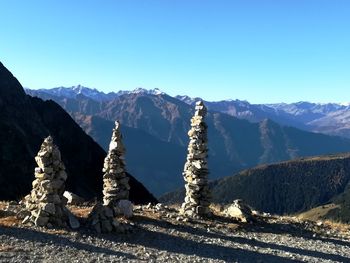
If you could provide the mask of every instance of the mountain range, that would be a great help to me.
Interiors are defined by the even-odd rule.
[[[103,148],[107,148],[114,120],[118,119],[122,124],[127,153],[126,157],[130,173],[134,175],[157,196],[183,186],[182,172],[188,140],[187,132],[190,126],[190,119],[193,113],[193,102],[198,98],[192,99],[187,96],[172,97],[158,90],[137,89],[133,91],[122,91],[106,94],[93,89],[78,86],[69,88],[59,88],[44,90],[32,90],[26,89],[27,94],[39,97],[45,100],[53,100],[62,106],[86,132],[94,138]],[[327,105],[306,103],[263,105],[256,105],[241,101],[228,100],[220,102],[205,102],[209,109],[207,120],[208,125],[210,178],[215,179],[231,175],[241,170],[263,164],[293,159],[298,157],[328,154],[350,151],[350,139],[310,132],[309,123],[315,121],[316,117],[347,110],[347,106],[335,104]],[[108,100],[106,96],[113,96]]]
[[[270,119],[282,125],[290,126],[309,131],[326,134],[346,137],[350,138],[350,103],[314,103],[306,102],[265,104],[252,104],[246,101],[229,99],[220,101],[205,101],[209,110],[221,112],[241,119],[245,119],[251,122],[259,122],[265,119]],[[167,95],[158,89],[147,90],[140,88],[130,91],[123,90],[116,92],[106,93],[78,85],[77,86],[35,90],[26,89],[29,94],[36,95],[43,97],[51,98],[51,96],[69,98],[74,100],[77,96],[82,95],[95,101],[100,102],[113,100],[120,96],[127,94],[162,95]],[[202,100],[200,97],[192,98],[186,95],[182,96],[179,95],[174,97],[190,105],[194,105],[195,101]]]
[[[58,145],[68,174],[67,189],[87,199],[91,199],[102,195],[102,171],[103,163],[106,153],[96,142],[81,129],[65,110],[53,101],[46,101],[26,95],[21,85],[15,77],[0,63],[0,180],[0,200],[11,200],[20,199],[29,193],[31,189],[31,184],[34,179],[35,157],[44,138],[50,135],[54,138],[54,142]],[[130,175],[131,192],[129,197],[137,203],[157,201],[143,185]]]
[[[153,95],[165,94],[165,93],[156,88],[157,89],[148,90],[141,88],[137,88],[131,91],[121,90],[117,92],[113,92],[105,93],[98,90],[94,88],[90,88],[79,85],[68,87],[58,87],[50,89],[44,89],[32,90],[25,88],[26,92],[34,94],[39,94],[43,96],[46,94],[49,96],[63,97],[71,99],[75,98],[79,95],[83,95],[86,97],[99,102],[105,101],[112,100],[119,96],[126,94],[134,94],[141,93]]]
[[[323,104],[319,103],[301,102],[286,104],[288,103],[268,104],[251,104],[247,101],[233,100],[225,100],[215,102],[207,101],[206,104],[210,110],[216,111],[228,114],[235,117],[248,120],[252,122],[258,122],[268,118],[282,125],[291,126],[308,131],[346,137],[350,139],[350,108],[349,103],[327,103]],[[177,98],[191,105],[193,105],[198,98],[193,99],[187,96],[177,96]]]

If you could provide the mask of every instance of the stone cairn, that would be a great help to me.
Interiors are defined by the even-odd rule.
[[[103,204],[97,204],[93,209],[89,215],[88,218],[89,223],[94,230],[99,233],[106,233],[114,231],[117,232],[124,232],[127,230],[127,226],[122,226],[116,218],[118,216],[132,217],[132,203],[128,200],[130,187],[129,184],[129,178],[126,173],[125,168],[125,157],[124,159],[125,149],[122,140],[122,136],[120,130],[120,125],[118,121],[116,121],[113,131],[108,153],[104,161],[103,173],[104,171],[103,180]]]
[[[185,216],[194,218],[212,215],[209,208],[210,202],[210,194],[208,184],[208,171],[207,158],[208,154],[207,143],[207,126],[204,120],[207,112],[207,109],[202,101],[197,101],[195,108],[195,114],[191,120],[191,128],[188,133],[190,140],[188,147],[187,161],[184,167],[183,177],[184,175],[186,194],[185,201],[182,205],[181,211]]]
[[[124,156],[125,152],[125,148],[122,142],[122,136],[120,130],[120,125],[117,120],[115,123],[115,128],[113,131],[108,154],[104,161],[104,165],[103,170],[104,173],[103,178],[103,196],[104,194],[103,201],[104,205],[116,206],[119,200],[129,200],[129,192],[130,188],[129,183],[129,178],[126,174],[125,167],[125,160]]]
[[[65,227],[69,225],[73,228],[79,228],[79,223],[77,220],[65,206],[67,201],[67,200],[63,195],[65,188],[65,182],[67,178],[64,165],[61,159],[61,155],[58,147],[54,145],[52,137],[48,136],[44,141],[41,146],[40,150],[35,158],[38,167],[35,168],[35,179],[32,183],[33,188],[30,194],[25,197],[22,203],[25,205],[24,214],[28,214],[24,217],[23,223],[32,223],[38,226],[55,227]]]

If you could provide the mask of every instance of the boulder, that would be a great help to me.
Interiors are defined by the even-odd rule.
[[[225,208],[227,209],[224,210],[224,214],[228,217],[232,218],[244,223],[248,222],[252,222],[256,220],[255,219],[251,208],[241,200],[239,199],[235,200],[234,200],[232,204]]]

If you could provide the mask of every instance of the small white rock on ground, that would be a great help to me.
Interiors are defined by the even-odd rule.
[[[176,212],[158,211],[154,208],[146,209],[139,210],[131,221],[135,223],[133,233],[125,234],[96,234],[83,229],[76,231],[57,231],[31,227],[0,227],[0,262],[350,262],[350,237],[321,236],[312,232],[305,224],[287,224],[278,220],[254,224],[239,225],[223,221],[206,221],[184,222],[175,220]]]

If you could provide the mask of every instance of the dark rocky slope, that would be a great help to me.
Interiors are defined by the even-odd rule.
[[[91,198],[101,195],[102,185],[102,173],[103,159],[107,153],[89,137],[59,105],[52,101],[45,101],[27,96],[17,79],[0,63],[0,178],[0,199],[19,199],[28,193],[31,188],[31,183],[34,177],[34,170],[35,164],[34,157],[38,150],[43,139],[48,135],[52,135],[56,143],[60,148],[68,174],[67,189],[87,198]],[[156,201],[144,186],[132,178],[131,183],[131,197],[134,201],[143,202]]]

